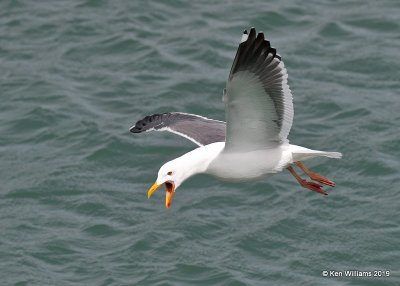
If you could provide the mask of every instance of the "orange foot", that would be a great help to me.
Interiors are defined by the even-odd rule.
[[[302,178],[299,182],[301,186],[310,190],[324,195],[328,195],[328,194],[323,188],[322,190],[322,185],[315,183],[316,182],[307,181],[303,179]]]
[[[335,186],[335,182],[330,180],[327,178],[319,174],[312,172],[311,172],[308,174],[311,179],[320,183],[326,185],[333,187]]]
[[[305,173],[313,180],[326,185],[333,187],[335,186],[335,182],[334,182],[319,174],[313,172],[308,169],[302,162],[298,161],[294,164],[301,168],[301,170]]]

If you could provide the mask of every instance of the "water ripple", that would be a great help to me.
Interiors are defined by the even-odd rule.
[[[262,1],[202,2],[168,1],[98,1],[86,0],[58,1],[51,4],[18,0],[0,2],[0,60],[2,67],[0,90],[2,94],[0,136],[0,173],[2,184],[0,195],[0,264],[3,285],[351,285],[394,284],[399,274],[399,221],[398,216],[400,143],[398,137],[400,75],[398,2],[392,0],[364,3],[357,1],[313,1],[301,2],[280,1],[271,5]],[[310,168],[336,181],[337,187],[329,189],[329,196],[323,197],[304,189],[286,172],[260,182],[229,184],[204,175],[187,180],[176,192],[172,208],[165,211],[163,190],[147,200],[146,191],[156,178],[158,168],[166,162],[196,147],[184,139],[163,133],[135,135],[129,133],[129,127],[137,120],[148,114],[175,110],[196,113],[223,120],[224,116],[221,96],[242,30],[252,26],[262,31],[282,56],[289,73],[289,83],[294,95],[295,121],[289,138],[292,143],[318,149],[344,152],[343,160],[316,159],[307,163]],[[328,279],[320,276],[323,269],[391,270],[391,276],[380,280],[333,278]]]

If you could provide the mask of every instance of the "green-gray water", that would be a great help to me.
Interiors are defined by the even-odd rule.
[[[0,179],[0,285],[400,285],[400,175],[400,114],[400,2],[396,0],[368,1],[260,1],[204,1],[50,1],[4,0],[0,3]],[[289,73],[289,82],[294,96],[295,120],[289,139],[293,143],[316,149],[343,152],[343,160],[315,159],[306,165],[336,181],[337,185],[327,197],[302,189],[288,172],[254,183],[228,184],[207,176],[197,176],[184,183],[177,191],[171,209],[165,210],[163,190],[148,200],[146,192],[162,164],[194,148],[190,142],[170,134],[131,135],[128,128],[143,116],[157,112],[180,111],[200,114],[217,119],[224,119],[221,95],[242,31],[252,26],[263,31],[283,58]],[[390,270],[390,277],[322,277],[323,270]]]

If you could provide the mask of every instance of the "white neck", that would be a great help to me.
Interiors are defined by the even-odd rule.
[[[184,171],[185,177],[181,179],[184,180],[196,174],[202,173],[206,172],[210,164],[220,153],[223,149],[225,144],[224,142],[213,143],[208,145],[197,148],[173,160],[175,164],[179,165]]]

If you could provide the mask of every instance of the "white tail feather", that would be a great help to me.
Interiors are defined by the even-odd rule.
[[[342,153],[338,152],[330,152],[314,150],[299,146],[290,144],[289,146],[290,150],[292,153],[292,160],[294,161],[307,160],[313,158],[322,156],[330,158],[340,159],[342,157]]]
[[[342,158],[342,153],[338,152],[321,152],[320,154],[323,156],[331,158],[339,159]]]

